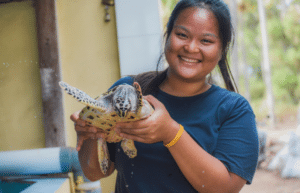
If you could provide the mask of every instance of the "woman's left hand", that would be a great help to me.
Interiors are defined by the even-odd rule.
[[[163,104],[154,97],[150,95],[143,97],[153,106],[155,110],[151,116],[143,120],[135,121],[136,122],[118,123],[116,126],[116,132],[120,134],[122,137],[133,140],[139,142],[151,144],[152,143],[161,142],[161,141],[165,144],[169,143],[175,136],[179,129],[179,124],[171,118],[171,117]]]

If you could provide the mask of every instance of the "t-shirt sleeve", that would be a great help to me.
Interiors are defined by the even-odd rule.
[[[259,148],[258,137],[255,120],[255,116],[248,102],[244,99],[239,98],[234,105],[232,100],[225,104],[223,106],[219,112],[222,120],[221,128],[220,128],[217,142],[217,146],[213,154],[216,158],[223,162],[229,171],[236,174],[246,180],[247,180],[247,184],[251,184],[256,168],[257,164]]]
[[[123,84],[127,84],[132,85],[134,81],[132,77],[127,76],[125,77],[124,77],[115,82],[109,89],[111,89],[116,86]]]
[[[133,79],[132,77],[126,77],[122,78],[115,82],[109,89],[112,89],[114,87],[125,83],[126,84],[132,85],[134,80]],[[110,156],[110,160],[113,162],[115,162],[115,155],[116,143],[107,143],[108,148]]]

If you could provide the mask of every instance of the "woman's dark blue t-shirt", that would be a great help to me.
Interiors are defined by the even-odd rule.
[[[255,172],[258,156],[258,140],[254,114],[249,104],[245,98],[238,94],[219,87],[213,84],[209,90],[201,94],[190,97],[178,97],[170,95],[160,90],[154,97],[164,104],[170,115],[173,119],[183,126],[187,133],[206,151],[221,161],[226,166],[229,171],[238,175],[247,181],[248,185],[251,183]],[[124,153],[119,143],[115,144],[109,144],[109,151],[111,155],[111,159],[115,162],[115,167],[118,171],[116,185],[116,193],[131,192],[131,193],[150,192],[162,193],[171,192],[197,192],[190,184],[183,175],[169,151],[161,142],[153,144],[146,144],[135,142],[137,150],[137,157],[130,159]],[[125,77],[116,82],[112,87],[121,84],[126,83],[131,85],[134,80],[130,77]]]

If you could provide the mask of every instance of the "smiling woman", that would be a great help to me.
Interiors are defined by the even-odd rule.
[[[160,86],[169,93],[172,91],[176,91],[176,87],[178,81],[184,80],[184,82],[194,82],[198,88],[195,88],[194,93],[190,93],[184,92],[186,96],[199,94],[207,90],[210,87],[206,81],[206,77],[215,67],[220,59],[221,59],[222,51],[221,47],[222,43],[219,37],[218,21],[217,21],[212,12],[205,9],[195,8],[189,8],[182,11],[174,24],[174,27],[166,43],[165,54],[167,60],[170,67],[168,73],[168,78],[165,83]],[[173,92],[173,95],[182,96],[182,89],[181,92],[177,94]],[[202,85],[198,83],[202,81]]]
[[[246,183],[251,184],[257,163],[258,153],[258,140],[255,122],[255,117],[249,103],[240,95],[234,92],[234,88],[227,62],[227,53],[232,37],[232,29],[229,10],[226,4],[221,0],[180,0],[174,9],[167,25],[166,39],[164,55],[169,66],[164,72],[148,72],[136,76],[125,77],[116,82],[113,86],[119,85],[124,83],[131,84],[136,81],[140,83],[146,100],[155,108],[154,113],[146,119],[128,123],[117,123],[116,128],[116,133],[125,138],[134,140],[138,155],[133,159],[128,158],[120,149],[120,144],[110,144],[109,148],[111,167],[106,175],[101,172],[97,158],[96,141],[91,138],[101,135],[99,129],[90,127],[78,118],[78,113],[74,113],[70,118],[76,123],[75,128],[80,146],[79,157],[86,176],[92,180],[97,180],[111,174],[117,168],[116,192],[230,192],[239,192]],[[221,88],[209,82],[206,77],[218,64],[221,71],[227,89]],[[97,132],[88,132],[93,130]]]

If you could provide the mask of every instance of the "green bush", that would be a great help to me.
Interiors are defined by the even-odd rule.
[[[250,86],[251,100],[255,100],[262,99],[264,97],[265,91],[265,85],[262,81],[258,81],[256,78],[252,78],[251,80],[250,78]]]

